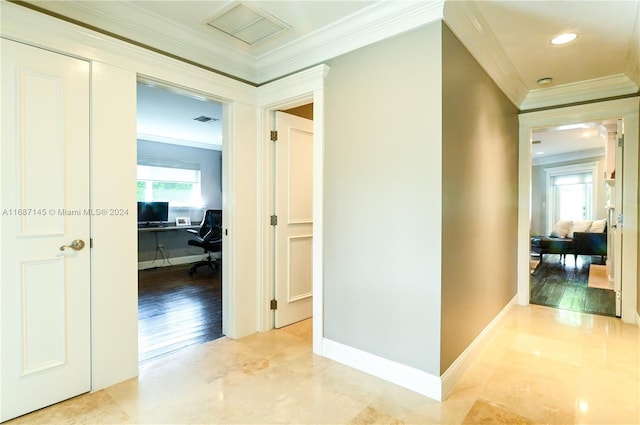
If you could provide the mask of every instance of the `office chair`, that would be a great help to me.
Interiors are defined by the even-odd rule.
[[[187,231],[196,235],[196,239],[191,239],[187,241],[188,245],[202,248],[208,255],[206,260],[198,261],[193,263],[189,271],[189,275],[192,275],[199,267],[206,266],[215,272],[217,268],[217,259],[212,257],[212,253],[222,251],[222,210],[206,210],[199,229],[187,229]]]

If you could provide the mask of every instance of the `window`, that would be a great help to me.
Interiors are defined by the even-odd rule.
[[[592,215],[593,177],[591,172],[554,176],[552,179],[554,203],[555,207],[555,221],[560,220],[579,220],[592,219]]]
[[[547,208],[547,233],[551,232],[552,227],[558,220],[592,220],[596,209],[596,202],[594,190],[594,182],[598,172],[598,163],[594,162],[588,163],[576,164],[543,169],[547,176],[546,194]]]
[[[152,201],[166,201],[170,202],[171,206],[183,206],[202,207],[201,190],[200,169],[189,169],[158,166],[142,165],[137,165],[137,200],[149,202]]]

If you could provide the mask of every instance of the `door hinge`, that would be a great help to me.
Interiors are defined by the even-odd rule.
[[[624,147],[624,134],[621,134],[618,138],[618,147]]]
[[[277,226],[278,222],[277,215],[272,215],[270,218],[270,224],[273,226]]]
[[[277,310],[277,301],[276,299],[272,299],[270,302],[270,310]]]
[[[89,243],[89,248],[93,248],[93,240],[91,237]]]
[[[278,132],[274,130],[272,131],[270,131],[270,140],[273,141],[277,141],[278,139]]]

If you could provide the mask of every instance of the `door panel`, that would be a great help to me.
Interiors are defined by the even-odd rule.
[[[279,304],[275,314],[275,326],[279,328],[312,317],[312,246],[313,224],[312,216],[313,182],[312,178],[313,142],[313,121],[277,111],[276,116],[276,125],[279,139],[276,143],[276,214],[278,218],[278,224],[275,229],[276,236],[276,298]]]
[[[89,64],[84,61],[2,39],[2,140],[0,152],[1,180],[0,211],[0,236],[1,268],[0,299],[2,331],[0,337],[1,358],[0,363],[0,420],[6,420],[74,396],[90,390],[90,254],[88,249],[61,248],[77,238],[89,243],[90,230],[89,199]]]

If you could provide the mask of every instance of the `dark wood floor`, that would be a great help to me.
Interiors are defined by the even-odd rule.
[[[588,287],[588,278],[591,256],[579,256],[575,262],[573,256],[569,256],[562,262],[559,255],[546,255],[543,262],[539,264],[531,276],[530,299],[531,303],[569,310],[611,316],[615,316],[615,291]],[[593,257],[595,261],[600,257]]]
[[[199,344],[222,337],[222,306],[221,273],[219,269],[213,273],[205,268],[201,268],[190,277],[188,272],[190,265],[179,265],[139,271],[138,279],[139,343],[139,358],[141,362],[169,354],[187,346]]]

